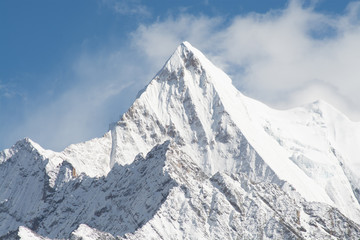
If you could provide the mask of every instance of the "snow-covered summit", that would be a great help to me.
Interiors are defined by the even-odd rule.
[[[330,106],[320,101],[306,106],[284,111],[275,110],[242,94],[231,84],[231,80],[223,71],[212,64],[202,53],[187,42],[183,42],[176,50],[163,67],[140,94],[133,104],[103,137],[70,146],[60,153],[45,150],[27,139],[23,148],[20,142],[10,149],[0,153],[0,179],[16,176],[16,180],[0,186],[0,192],[11,185],[11,191],[5,191],[0,197],[0,208],[14,204],[15,208],[6,208],[5,215],[0,218],[8,221],[7,230],[23,225],[48,237],[63,237],[75,230],[81,224],[75,235],[88,231],[100,236],[107,233],[125,235],[131,239],[164,231],[166,237],[185,236],[200,224],[203,228],[199,237],[211,236],[212,229],[227,229],[220,237],[238,236],[257,237],[262,234],[251,235],[252,230],[240,224],[251,224],[252,215],[237,204],[256,202],[260,207],[254,209],[259,229],[265,227],[261,224],[271,224],[273,220],[261,217],[261,212],[269,205],[277,211],[269,202],[294,210],[291,215],[304,214],[303,221],[287,219],[280,214],[288,224],[289,233],[276,224],[266,233],[270,239],[274,231],[284,232],[276,237],[321,235],[318,225],[312,229],[311,219],[325,209],[341,222],[355,230],[351,234],[357,234],[358,226],[350,220],[360,223],[360,175],[359,162],[360,126],[352,122]],[[50,208],[49,216],[38,216],[37,220],[30,217],[23,220],[19,217],[12,219],[14,212],[18,214],[14,197],[20,200],[24,193],[11,183],[24,181],[42,186],[33,188],[35,192],[46,192],[41,199],[35,198],[21,212],[26,215],[37,209]],[[230,228],[225,222],[216,228],[214,223],[207,225],[201,222],[215,211],[217,200],[226,205],[221,211],[231,213],[228,218],[238,217]],[[279,203],[251,198],[250,194],[264,197],[264,192],[255,186],[252,191],[243,186],[244,181],[252,185],[263,184],[272,189],[273,199],[286,194],[286,202]],[[11,159],[31,162],[33,158],[42,159],[34,175],[28,173],[24,174],[20,164],[16,165],[6,164]],[[136,191],[149,198],[153,192],[157,203],[136,202]],[[112,221],[117,213],[133,217],[125,221]],[[161,178],[167,187],[159,197],[157,189]],[[183,211],[185,215],[171,213],[172,209]],[[326,223],[328,218],[321,215],[322,223]],[[22,227],[20,233],[32,233]],[[35,149],[36,156],[25,145]],[[327,225],[325,231],[336,231]],[[302,226],[310,235],[301,233]],[[320,205],[311,205],[310,202],[319,202]],[[173,235],[164,228],[173,229]],[[175,221],[170,227],[165,223]],[[206,196],[212,196],[212,204]],[[69,227],[66,219],[72,219]],[[87,198],[96,200],[86,203]],[[60,216],[63,222],[55,221]],[[114,197],[113,191],[120,193]],[[78,209],[80,201],[83,207]],[[176,222],[172,216],[178,216]],[[201,210],[202,205],[208,207]],[[236,233],[241,230],[243,235]],[[103,188],[98,185],[105,184]]]
[[[166,63],[163,68],[160,72],[164,72],[164,74],[170,73],[182,75],[184,70],[184,69],[188,69],[192,68],[200,73],[200,71],[204,71],[208,72],[208,76],[217,75],[221,80],[223,84],[231,84],[231,80],[222,70],[218,68],[210,61],[204,56],[202,52],[195,48],[188,42],[184,40],[178,47]],[[185,78],[182,80],[186,80]]]

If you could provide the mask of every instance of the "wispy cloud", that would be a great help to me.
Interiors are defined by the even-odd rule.
[[[7,89],[5,85],[0,82],[0,96],[5,96],[7,93]]]
[[[4,97],[8,98],[14,95],[15,94],[11,91],[9,89],[7,85],[1,83],[1,80],[0,83],[0,97]]]
[[[111,8],[117,13],[123,15],[136,15],[146,17],[152,16],[150,11],[146,5],[142,4],[140,0],[102,0],[102,3]]]
[[[360,57],[360,2],[352,2],[346,13],[342,15],[332,15],[316,12],[313,5],[309,7],[303,7],[300,1],[290,1],[287,9],[271,11],[264,14],[251,13],[246,15],[238,16],[230,20],[203,16],[181,15],[176,18],[169,18],[163,21],[140,26],[134,34],[133,42],[151,59],[161,61],[170,54],[179,42],[187,40],[200,49],[216,63],[232,76],[234,84],[245,93],[276,107],[292,107],[322,98],[339,108],[356,120],[360,120],[360,98],[358,91],[360,87],[358,61]]]
[[[17,126],[15,130],[10,132],[6,132],[7,138],[14,142],[18,139],[25,137],[30,137],[46,148],[57,150],[61,150],[69,144],[87,140],[104,134],[108,129],[109,124],[113,121],[117,121],[122,113],[126,111],[127,109],[135,99],[137,93],[151,78],[154,73],[147,70],[146,63],[141,61],[141,57],[137,55],[135,50],[129,47],[116,47],[106,48],[96,51],[90,49],[86,49],[73,59],[69,76],[72,80],[72,84],[64,91],[55,98],[48,102],[43,102],[37,107],[26,111],[23,124]]]
[[[18,89],[14,86],[12,86],[9,82],[5,84],[0,81],[0,104],[1,102],[1,98],[6,98],[8,99],[18,97],[22,99],[22,100],[26,100],[26,97],[24,93],[23,93]]]

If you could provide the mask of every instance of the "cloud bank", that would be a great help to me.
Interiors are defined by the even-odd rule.
[[[300,1],[291,1],[286,9],[270,11],[265,14],[250,13],[244,16],[238,16],[232,19],[214,18],[203,16],[181,15],[177,17],[170,17],[163,21],[159,21],[148,25],[141,25],[133,34],[133,44],[146,53],[147,57],[160,62],[174,49],[179,42],[187,40],[202,51],[216,64],[232,76],[233,82],[241,91],[272,106],[280,108],[288,108],[304,104],[318,99],[322,99],[332,104],[344,112],[353,120],[360,120],[360,100],[358,92],[360,88],[360,70],[358,63],[360,56],[360,2],[352,2],[343,15],[332,15],[316,12],[313,6],[304,8]]]

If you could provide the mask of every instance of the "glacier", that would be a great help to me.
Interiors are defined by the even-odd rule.
[[[229,76],[210,62],[202,53],[187,42],[183,42],[147,86],[141,91],[133,104],[118,122],[111,124],[109,131],[102,137],[71,145],[61,152],[46,150],[28,138],[19,141],[11,148],[0,152],[0,239],[201,239],[360,239],[360,234],[360,135],[360,123],[353,122],[335,108],[320,100],[301,107],[283,111],[273,109],[260,102],[245,96],[234,87]]]

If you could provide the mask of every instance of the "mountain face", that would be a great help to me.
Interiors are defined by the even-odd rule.
[[[111,125],[110,130],[102,137],[82,143],[71,145],[62,152],[45,150],[29,139],[24,139],[0,153],[0,239],[231,239],[360,239],[360,124],[352,122],[341,113],[323,101],[318,101],[305,106],[285,111],[274,110],[259,102],[242,95],[231,83],[231,79],[222,71],[216,67],[200,52],[185,41],[180,46],[119,121]]]

